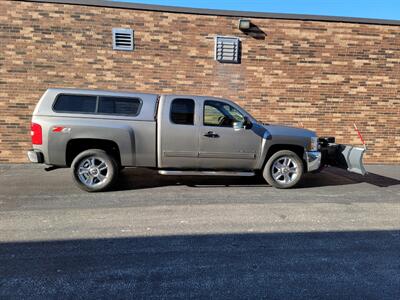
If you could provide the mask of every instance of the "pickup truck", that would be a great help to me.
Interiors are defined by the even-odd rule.
[[[73,89],[48,89],[41,98],[34,110],[31,127],[33,149],[27,152],[30,162],[48,164],[47,170],[70,166],[74,180],[81,189],[91,192],[107,190],[116,182],[119,172],[125,167],[141,167],[157,169],[161,175],[251,176],[261,174],[270,185],[279,188],[290,188],[298,184],[305,172],[316,172],[328,165],[339,167],[361,174],[366,174],[362,161],[364,148],[336,144],[333,137],[318,138],[315,132],[301,128],[264,124],[256,120],[252,115],[232,101],[213,97],[181,95],[165,95]]]

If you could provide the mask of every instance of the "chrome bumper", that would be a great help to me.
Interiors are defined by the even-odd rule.
[[[27,153],[29,160],[33,163],[44,163],[44,158],[43,154],[39,151],[35,150],[31,150],[27,152]]]
[[[310,172],[318,170],[320,168],[321,164],[322,155],[321,152],[317,151],[308,151],[310,152],[305,152],[305,158],[307,165],[307,171]]]

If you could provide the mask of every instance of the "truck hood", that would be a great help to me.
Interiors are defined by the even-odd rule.
[[[270,135],[275,136],[287,136],[306,137],[313,137],[317,136],[315,132],[306,129],[287,126],[279,125],[263,125],[264,129],[265,127],[270,134]]]

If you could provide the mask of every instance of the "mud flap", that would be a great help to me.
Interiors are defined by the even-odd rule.
[[[322,149],[323,157],[323,164],[332,166],[348,170],[350,172],[356,173],[364,176],[367,172],[363,164],[363,156],[366,150],[365,148],[356,147],[348,145],[336,144],[329,144]]]

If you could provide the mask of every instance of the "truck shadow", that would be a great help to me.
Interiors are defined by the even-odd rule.
[[[180,235],[78,239],[55,241],[0,242],[0,298],[55,298],[84,298],[103,299],[108,298],[129,299],[207,299],[327,299],[400,299],[400,267],[399,263],[400,231],[396,230],[368,231],[290,232]]]
[[[122,170],[118,182],[113,191],[129,190],[153,188],[167,186],[182,185],[197,188],[224,187],[235,186],[235,187],[246,186],[261,186],[270,187],[264,180],[261,175],[250,177],[194,176],[167,176],[159,175],[156,170],[140,169],[128,169]],[[379,187],[388,187],[396,185],[400,185],[400,180],[372,173],[362,176],[339,169],[335,168],[330,168],[316,174],[306,174],[303,179],[296,188],[298,189],[331,186],[339,186],[363,183],[367,183]]]
[[[329,186],[340,185],[344,185],[362,183],[367,183],[373,185],[377,187],[388,187],[398,185],[400,185],[400,180],[395,179],[390,177],[384,176],[370,172],[363,176],[340,169],[336,168],[329,168],[318,174],[306,174],[306,177],[299,186],[304,188],[309,187]]]

